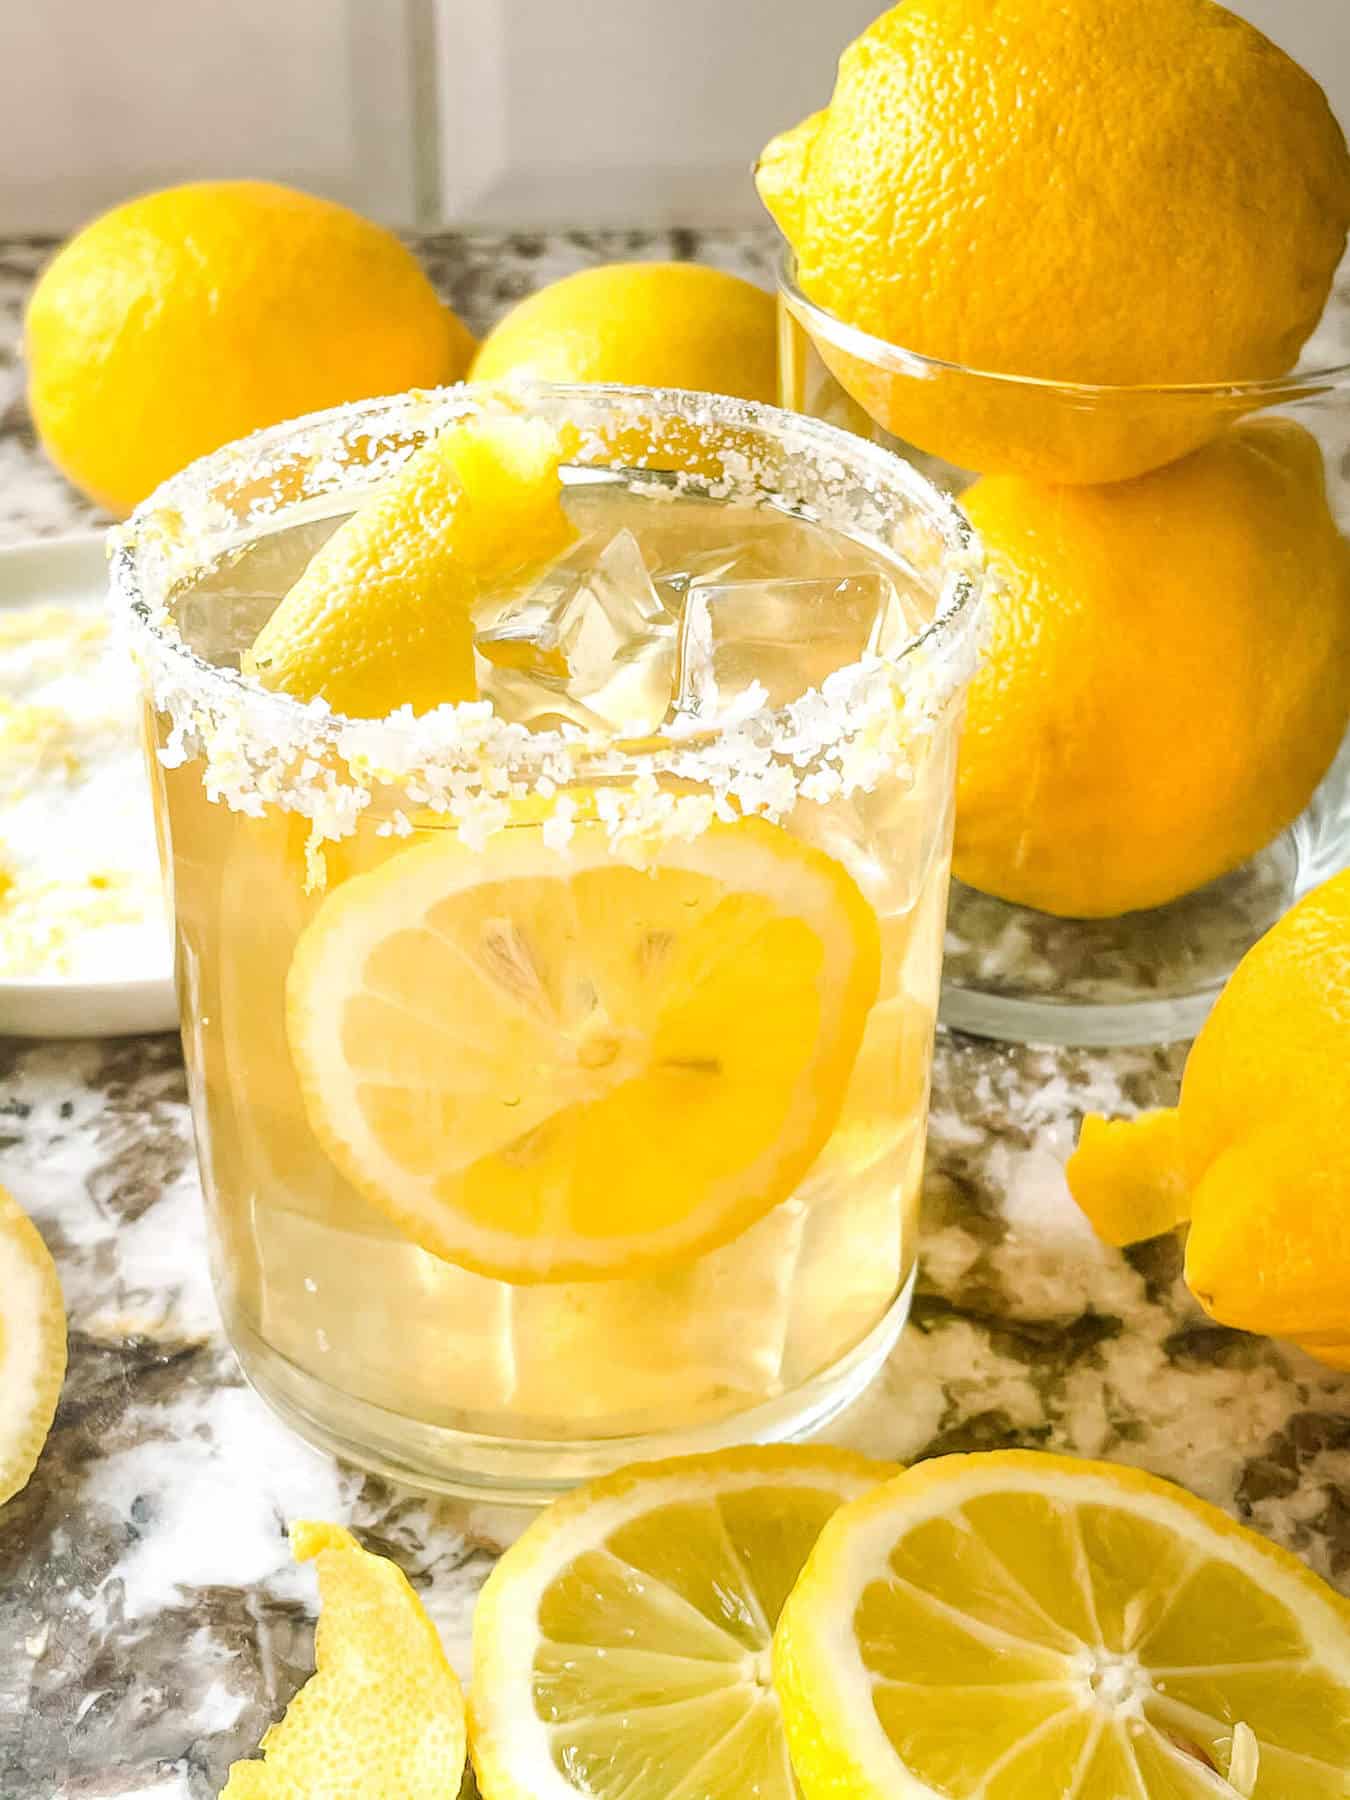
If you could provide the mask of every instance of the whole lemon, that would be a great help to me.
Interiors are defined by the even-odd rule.
[[[147,195],[112,209],[81,230],[49,264],[32,294],[25,322],[30,404],[42,444],[67,477],[111,512],[122,515],[183,464],[257,428],[333,404],[458,379],[468,363],[474,340],[439,299],[411,253],[390,233],[343,206],[273,183],[241,180],[191,183]]]
[[[1350,1163],[1345,1152],[1350,1129],[1350,871],[1311,891],[1240,962],[1190,1052],[1178,1107],[1123,1122],[1089,1117],[1067,1171],[1072,1191],[1099,1231],[1113,1242],[1128,1243],[1189,1218],[1185,1279],[1206,1310],[1226,1325],[1295,1339],[1320,1360],[1350,1369]]]
[[[538,291],[518,303],[483,340],[469,373],[476,382],[515,376],[547,381],[612,383],[700,390],[771,403],[776,399],[777,363],[776,307],[771,295],[741,278],[698,264],[669,262],[607,264],[581,270]]]
[[[984,477],[964,495],[962,505],[985,541],[992,573],[992,642],[971,688],[959,763],[954,867],[961,880],[1002,898],[1063,916],[1104,917],[1162,904],[1238,866],[1300,813],[1337,750],[1350,716],[1350,556],[1329,512],[1319,446],[1300,426],[1281,419],[1245,423],[1166,469],[1111,487],[1048,486],[1009,476]]]
[[[1209,1311],[1227,1323],[1302,1340],[1315,1354],[1350,1368],[1350,1012],[1350,871],[1323,883],[1279,922],[1241,961],[1192,1049],[1183,1078],[1180,1111],[1183,1164],[1191,1196],[1192,1225],[1187,1254],[1187,1282]]]
[[[1350,150],[1317,82],[1254,28],[1208,0],[907,0],[879,17],[844,53],[830,105],[769,144],[756,172],[760,194],[795,252],[803,291],[842,320],[896,346],[967,369],[1060,382],[1116,385],[1225,383],[1275,376],[1291,368],[1324,307],[1350,224]],[[1216,426],[1202,407],[1074,402],[1072,415],[1050,396],[938,371],[925,381],[883,374],[846,352],[826,353],[842,383],[888,429],[965,468],[1099,482],[1142,472],[1202,441]]]

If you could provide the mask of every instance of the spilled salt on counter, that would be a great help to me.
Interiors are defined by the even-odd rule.
[[[170,929],[159,875],[151,807],[140,744],[139,701],[135,674],[98,606],[39,605],[0,612],[0,979],[130,980],[160,976],[171,963]]]

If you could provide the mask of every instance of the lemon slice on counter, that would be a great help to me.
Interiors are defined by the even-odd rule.
[[[316,1672],[293,1699],[284,1717],[263,1735],[261,1761],[234,1762],[220,1800],[338,1800],[338,1796],[377,1796],[382,1800],[454,1800],[460,1789],[466,1758],[465,1710],[459,1685],[446,1660],[437,1632],[400,1569],[388,1559],[364,1551],[346,1530],[331,1524],[299,1522],[290,1529],[296,1560],[316,1562],[322,1605],[315,1645]]]
[[[328,1154],[356,1188],[433,1255],[511,1282],[629,1276],[680,1261],[729,1241],[793,1191],[835,1126],[880,976],[877,918],[840,864],[758,818],[713,825],[692,842],[664,844],[640,869],[617,861],[601,824],[579,825],[566,852],[547,849],[538,828],[505,829],[476,851],[448,835],[409,848],[331,892],[299,940],[288,980],[287,1031],[309,1118]]]
[[[1350,1787],[1350,1606],[1294,1558],[1173,1485],[1136,1470],[1030,1452],[999,1452],[926,1461],[833,1516],[784,1610],[775,1636],[774,1671],[793,1759],[806,1800],[1233,1800],[1342,1800]]]
[[[819,1446],[735,1450],[632,1467],[584,1487],[547,1510],[503,1557],[481,1593],[475,1618],[471,1722],[472,1756],[483,1800],[739,1800],[794,1800],[795,1788],[768,1670],[772,1626],[822,1526],[835,1510],[894,1473],[893,1466]]]
[[[244,658],[243,668],[267,686],[307,700],[323,698],[338,712],[377,719],[406,704],[419,714],[440,704],[477,698],[470,609],[485,587],[562,551],[576,535],[561,505],[560,440],[544,422],[486,414],[451,423],[331,535],[281,601]]]
[[[23,1488],[33,1471],[52,1424],[65,1373],[67,1356],[66,1323],[61,1287],[53,1260],[36,1227],[6,1191],[0,1188],[0,1506]]]

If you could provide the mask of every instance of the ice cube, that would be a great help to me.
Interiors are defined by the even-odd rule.
[[[295,1366],[369,1402],[445,1426],[464,1425],[464,1416],[495,1412],[513,1404],[515,1385],[509,1288],[438,1259],[397,1235],[349,1235],[317,1220],[267,1204],[253,1209],[251,1254],[264,1268],[258,1322],[270,1345]]]
[[[691,585],[698,580],[710,581],[728,577],[743,559],[746,546],[735,542],[699,550],[673,553],[671,560],[660,562],[653,568],[652,579],[657,592],[673,615],[682,612]]]
[[[479,655],[476,659],[480,696],[491,701],[495,713],[505,722],[525,726],[532,730],[556,730],[560,725],[571,724],[594,734],[607,730],[606,720],[571,694],[565,677],[536,666],[502,666],[486,662]]]
[[[878,1142],[874,1159],[835,1177],[833,1186],[814,1182],[809,1200],[804,1200],[806,1214],[791,1319],[781,1361],[783,1384],[792,1387],[808,1381],[852,1349],[883,1316],[899,1289],[913,1253],[923,1155],[923,1132],[913,1124]]]
[[[819,802],[801,798],[793,817],[794,830],[847,869],[879,917],[886,919],[912,911],[934,880],[945,881],[943,871],[950,850],[954,747],[948,730],[931,737],[921,728],[912,735],[903,759],[898,758],[869,784]]]
[[[643,736],[656,730],[670,706],[675,662],[676,620],[658,595],[637,542],[625,528],[601,544],[586,539],[476,633],[475,646],[480,691],[504,720],[539,728],[562,720],[627,736]]]
[[[789,1199],[726,1245],[663,1273],[613,1281],[522,1286],[512,1291],[512,1360],[516,1383],[512,1405],[533,1432],[564,1430],[581,1422],[599,1436],[650,1430],[656,1417],[679,1429],[714,1420],[781,1393],[781,1365],[790,1324],[804,1209]]]
[[[756,581],[792,579],[808,569],[817,577],[848,575],[872,563],[854,542],[803,517],[770,504],[752,505],[686,499],[676,506],[652,506],[635,521],[638,540],[658,588],[669,578],[678,591],[700,575],[711,580],[718,575]]]
[[[689,588],[681,625],[676,705],[681,712],[697,717],[712,717],[756,681],[764,687],[770,705],[780,706],[819,686],[831,672],[860,660],[865,653],[892,654],[907,634],[901,604],[893,583],[878,570],[837,577],[760,580],[695,580]]]
[[[790,1385],[802,1383],[847,1352],[881,1317],[898,1290],[914,1254],[925,1139],[925,1107],[937,995],[922,1001],[903,991],[872,1009],[835,1130],[796,1194],[806,1213],[791,1323],[784,1354],[784,1381]]]

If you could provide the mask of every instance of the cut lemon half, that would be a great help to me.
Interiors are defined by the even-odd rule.
[[[0,1506],[27,1483],[50,1430],[64,1377],[67,1357],[66,1324],[61,1288],[53,1260],[36,1227],[6,1191],[0,1188]]]
[[[772,1627],[824,1522],[839,1508],[895,1473],[893,1466],[823,1447],[737,1450],[635,1466],[581,1488],[543,1513],[499,1562],[480,1595],[475,1616],[470,1736],[474,1767],[484,1800],[790,1800],[796,1795],[769,1670]]]
[[[233,1763],[220,1800],[434,1800],[453,1800],[459,1793],[466,1762],[465,1711],[461,1692],[435,1629],[401,1570],[389,1560],[363,1550],[346,1530],[331,1524],[299,1521],[290,1532],[296,1559],[316,1562],[322,1605],[315,1643],[316,1672],[293,1699],[284,1717],[263,1735],[261,1760]]]
[[[478,852],[449,837],[413,846],[331,892],[299,940],[288,980],[287,1033],[310,1122],[331,1158],[358,1190],[433,1255],[511,1282],[618,1277],[670,1265],[727,1242],[792,1193],[834,1127],[880,977],[878,927],[871,909],[841,865],[766,822],[747,818],[659,848],[641,869],[616,861],[602,825],[580,825],[565,852],[548,849],[538,828],[505,829]]]
[[[308,701],[323,698],[337,711],[356,717],[380,718],[405,704],[418,714],[444,703],[476,699],[471,608],[483,590],[517,570],[557,555],[576,535],[561,505],[560,439],[543,421],[487,413],[451,423],[332,533],[281,601],[243,659],[243,669],[267,686]]]
[[[1247,1800],[1345,1800],[1350,1784],[1350,1607],[1297,1560],[1171,1484],[1132,1469],[1024,1451],[941,1458],[918,1466],[833,1516],[785,1608],[775,1638],[774,1666],[792,1757],[807,1800]]]

